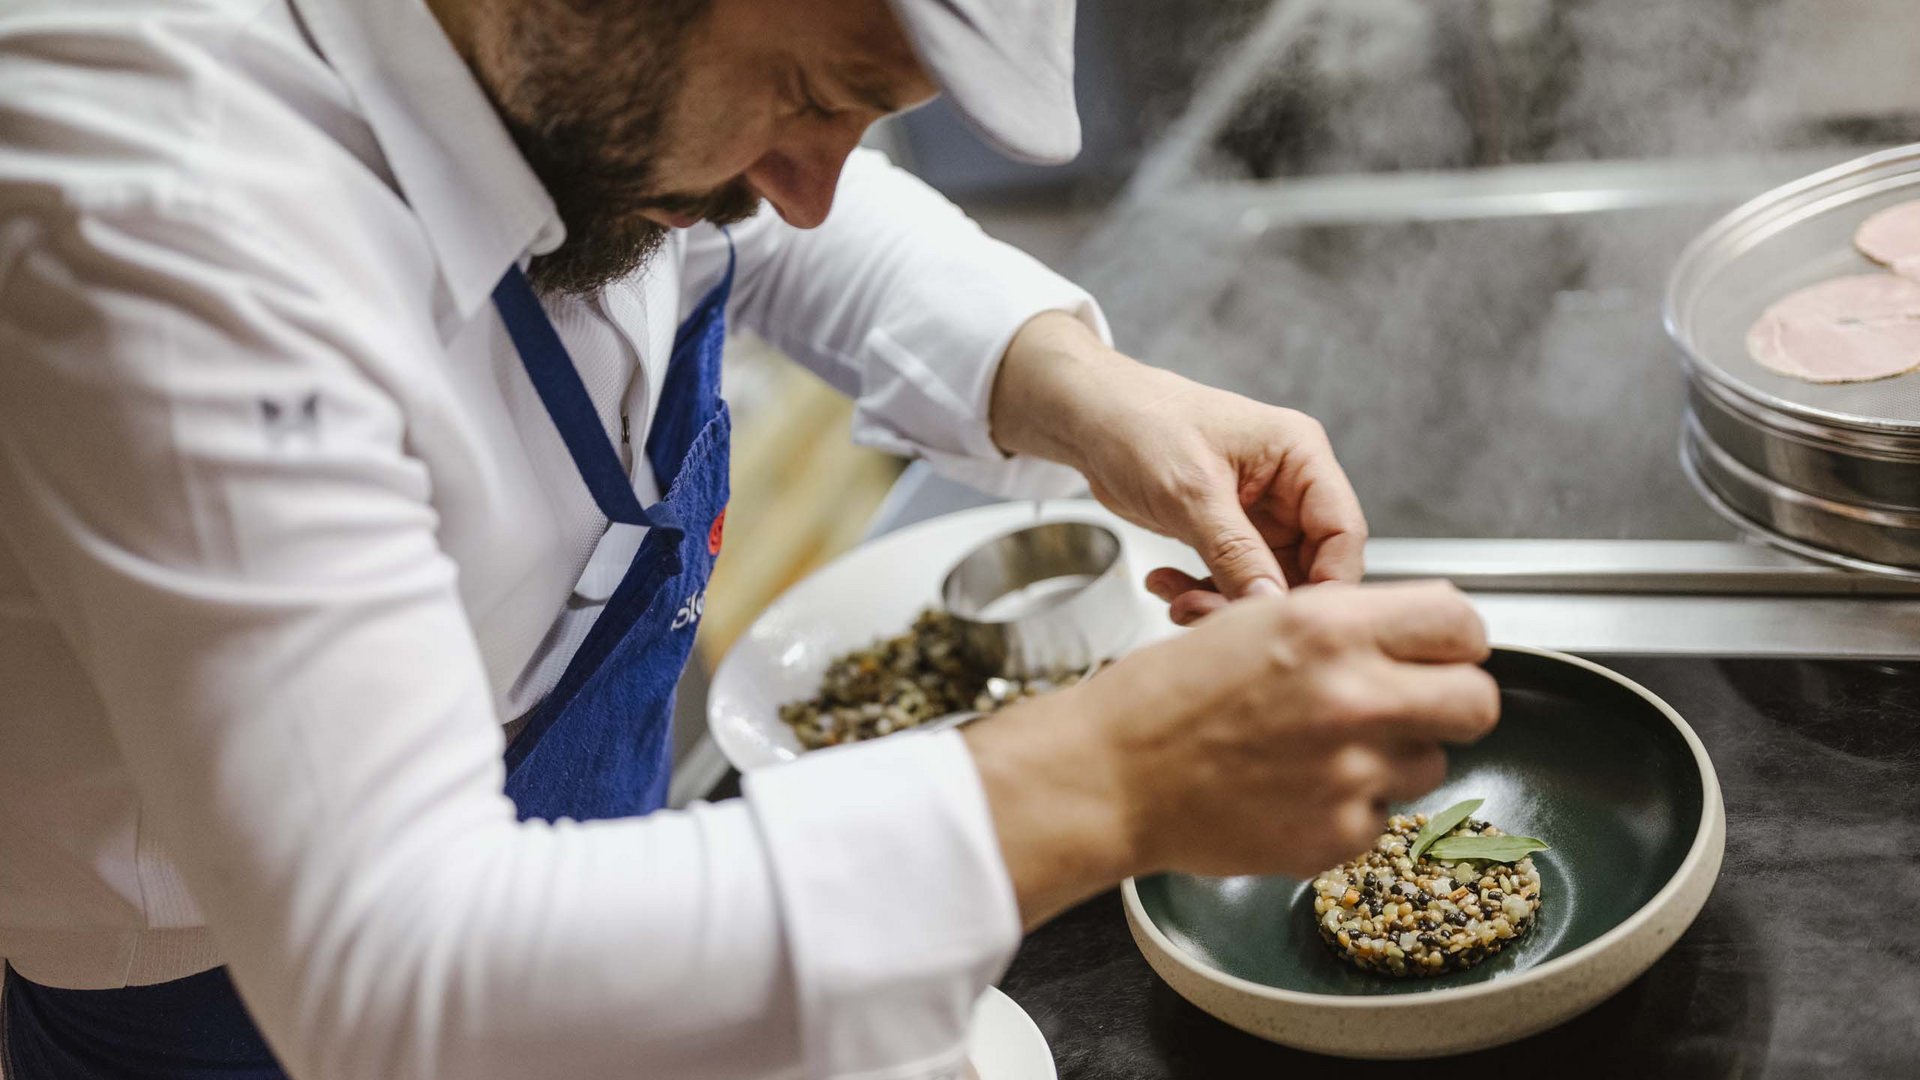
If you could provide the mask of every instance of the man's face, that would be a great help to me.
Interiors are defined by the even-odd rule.
[[[671,229],[707,220],[724,224],[750,217],[764,197],[789,223],[808,229],[826,218],[844,161],[874,119],[928,100],[934,93],[884,0],[511,0],[511,12],[469,42],[469,60],[527,159],[557,203],[569,235],[561,249],[534,261],[533,278],[542,291],[588,292],[638,269]]]

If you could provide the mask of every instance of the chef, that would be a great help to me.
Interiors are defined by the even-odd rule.
[[[1010,0],[14,0],[0,9],[0,957],[0,1070],[12,1080],[61,1078],[938,1077],[960,1070],[969,1009],[1029,927],[1132,872],[1312,872],[1368,842],[1385,800],[1415,796],[1440,780],[1443,743],[1477,738],[1495,719],[1482,628],[1445,586],[1359,587],[1365,522],[1319,426],[1299,414],[1209,389],[1118,354],[1088,294],[981,232],[950,204],[858,143],[872,121],[943,93],[1009,154],[1058,162],[1076,153],[1068,1]],[[1064,492],[1083,476],[1116,513],[1196,546],[1212,578],[1157,571],[1149,584],[1194,631],[1128,658],[1099,678],[958,732],[829,752],[748,779],[743,799],[665,812],[670,704],[716,557],[726,536],[729,422],[719,380],[726,326],[752,327],[856,399],[856,437],[1010,496]]]

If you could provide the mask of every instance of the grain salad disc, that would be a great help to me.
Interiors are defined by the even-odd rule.
[[[1361,970],[1394,977],[1430,977],[1470,969],[1525,935],[1535,923],[1542,898],[1540,876],[1530,856],[1511,863],[1437,860],[1426,854],[1416,861],[1408,856],[1427,815],[1392,816],[1385,831],[1365,855],[1321,874],[1314,881],[1314,910],[1320,935],[1338,957]],[[1470,817],[1445,835],[1450,837],[1503,835],[1498,828]]]

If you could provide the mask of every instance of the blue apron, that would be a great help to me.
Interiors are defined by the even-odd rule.
[[[673,693],[692,644],[713,562],[720,551],[728,493],[730,419],[720,395],[720,356],[734,267],[731,253],[726,273],[678,329],[645,451],[665,496],[652,507],[642,507],[563,345],[522,272],[512,269],[495,290],[494,301],[532,381],[591,494],[607,519],[649,529],[631,564],[554,689],[533,711],[506,752],[507,788],[521,819],[595,819],[641,815],[664,806],[671,765]],[[284,1074],[251,1021],[223,967],[159,985],[106,990],[68,990],[34,985],[8,968],[0,1010],[0,1072],[10,1080],[284,1080]]]

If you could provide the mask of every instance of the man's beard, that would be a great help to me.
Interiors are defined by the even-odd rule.
[[[541,293],[586,294],[638,271],[660,247],[668,230],[639,213],[649,208],[729,224],[751,217],[760,201],[742,178],[705,193],[662,193],[657,186],[658,156],[681,81],[686,44],[706,15],[711,0],[540,0],[518,6],[516,24],[504,38],[504,55],[481,58],[480,78],[521,152],[554,201],[568,236],[557,250],[534,259],[529,276]]]

